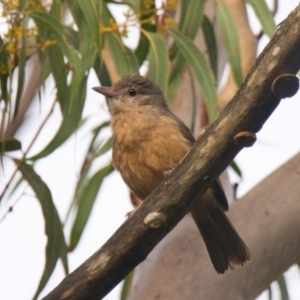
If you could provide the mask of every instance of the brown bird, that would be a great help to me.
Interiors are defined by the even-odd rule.
[[[146,198],[160,183],[164,178],[166,173],[174,168],[188,152],[195,142],[193,135],[183,122],[171,112],[160,88],[153,81],[138,75],[134,75],[125,78],[115,83],[111,88],[97,87],[93,89],[109,98],[108,104],[112,116],[113,148],[113,161],[116,169],[120,172],[123,179],[133,192],[142,200]],[[196,202],[190,212],[197,225],[204,240],[212,262],[217,272],[222,273],[236,264],[242,265],[250,259],[250,252],[224,213],[228,208],[227,199],[218,179]]]

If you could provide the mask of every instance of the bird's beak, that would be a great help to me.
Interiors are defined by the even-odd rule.
[[[109,98],[116,98],[118,95],[119,94],[111,90],[111,88],[105,87],[100,86],[102,87],[93,87],[92,89],[101,94]]]

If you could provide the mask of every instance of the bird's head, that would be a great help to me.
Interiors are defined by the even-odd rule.
[[[163,110],[167,109],[167,103],[163,94],[161,90],[154,82],[147,78],[143,77],[139,75],[132,75],[124,78],[118,81],[111,87],[94,87],[93,89],[98,92],[102,94],[108,98],[108,104],[110,111],[113,117],[117,113],[131,110],[138,109],[143,106],[150,106],[155,110]]]

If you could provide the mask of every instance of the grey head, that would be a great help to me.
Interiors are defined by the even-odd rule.
[[[103,87],[94,87],[93,89],[98,92],[109,98],[108,104],[111,114],[114,115],[120,112],[128,110],[138,109],[143,106],[150,106],[154,110],[162,112],[160,113],[166,112],[169,110],[164,96],[161,90],[154,82],[147,78],[143,77],[139,75],[132,75],[124,78],[115,83],[111,88]]]

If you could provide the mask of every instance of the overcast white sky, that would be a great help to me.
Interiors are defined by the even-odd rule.
[[[44,266],[44,256],[46,239],[44,235],[44,225],[40,207],[37,201],[28,189],[28,196],[24,197],[15,206],[13,210],[0,225],[0,298],[6,300],[30,299],[33,295]],[[237,156],[236,161],[243,171],[243,178],[240,182],[239,191],[240,196],[247,192],[253,186],[300,150],[300,140],[299,136],[300,122],[300,99],[299,94],[292,98],[283,100],[278,108],[266,123],[263,129],[259,132],[257,142],[253,147],[245,149]],[[87,105],[84,112],[84,116],[92,116],[92,120],[88,124],[63,146],[61,150],[54,153],[48,158],[36,164],[36,170],[50,187],[61,218],[64,219],[72,194],[72,188],[75,184],[85,145],[88,140],[90,128],[101,120],[109,117],[104,100],[90,88],[99,84],[93,75],[88,83]],[[90,220],[78,248],[69,256],[70,268],[72,271],[99,248],[123,222],[126,213],[132,209],[128,196],[128,190],[118,174],[114,171],[105,181],[101,189]],[[291,300],[300,300],[300,278],[298,268],[293,267],[286,274]],[[55,112],[43,132],[43,137],[39,139],[33,148],[32,154],[36,153],[49,138],[55,128],[59,126],[60,119],[57,107]],[[284,6],[280,5],[276,19],[277,23],[281,22],[294,7],[298,4],[298,0],[282,1],[278,4],[285,2]],[[42,295],[46,294],[58,284],[63,277],[62,267],[59,265]],[[30,115],[42,119],[47,112],[52,100],[43,102],[41,107],[32,107]],[[17,134],[28,143],[35,132],[36,128],[29,115],[26,131]],[[4,181],[8,179],[13,166],[7,162],[4,172],[0,170],[0,191]],[[119,299],[119,288],[117,288],[104,299],[109,300]],[[47,88],[43,98],[54,99],[55,90]],[[274,299],[279,299],[277,287],[273,285]],[[107,162],[111,153],[107,153],[100,164]],[[264,300],[268,299],[265,292],[258,300]],[[258,23],[251,17],[254,26]],[[232,180],[238,179],[233,175]]]

